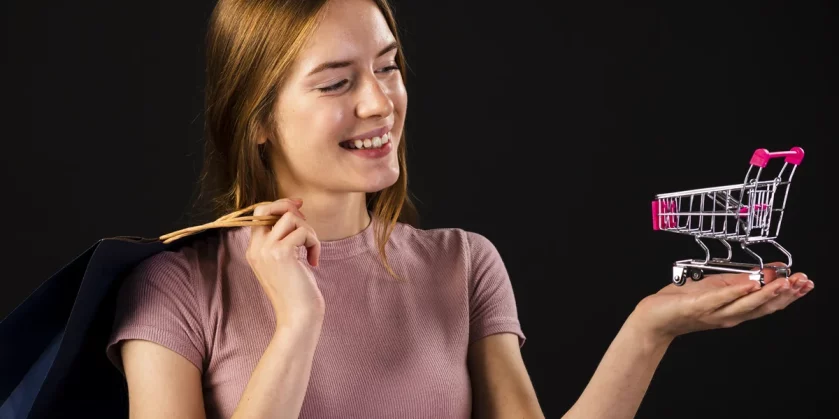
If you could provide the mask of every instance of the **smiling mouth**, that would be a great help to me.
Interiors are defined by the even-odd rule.
[[[362,139],[352,140],[346,140],[338,144],[343,148],[352,150],[375,149],[382,147],[391,141],[392,132],[388,132],[378,138],[378,136],[361,140]]]

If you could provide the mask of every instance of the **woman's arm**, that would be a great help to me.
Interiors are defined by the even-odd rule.
[[[185,357],[166,347],[148,340],[132,339],[122,343],[120,349],[123,367],[128,387],[129,415],[131,419],[174,417],[189,419],[202,419],[206,417],[204,409],[201,376],[201,371]]]
[[[122,345],[121,351],[129,392],[129,410],[131,419],[169,417],[201,419],[206,418],[203,401],[201,372],[188,360],[170,349],[149,341],[141,340],[129,340]],[[318,341],[322,324],[320,320],[313,320],[300,326],[279,326],[253,372],[246,388],[232,418],[297,418],[308,386],[314,352]]]
[[[788,278],[777,278],[773,270],[769,268],[765,273],[766,286],[761,287],[745,274],[723,274],[711,275],[698,282],[690,282],[680,287],[671,284],[654,294],[643,299],[628,318],[608,349],[592,378],[580,397],[564,417],[569,419],[634,418],[654,373],[671,342],[678,336],[702,330],[733,327],[743,322],[765,316],[783,309],[813,289],[815,285],[802,273],[797,273]]]
[[[232,417],[233,419],[252,418],[298,418],[310,379],[314,353],[319,339],[322,323],[322,318],[300,327],[279,327],[254,371]]]
[[[654,374],[672,339],[654,337],[644,332],[642,328],[636,326],[634,317],[630,316],[619,331],[606,352],[593,376],[580,397],[570,410],[563,417],[568,419],[579,418],[634,418]]]

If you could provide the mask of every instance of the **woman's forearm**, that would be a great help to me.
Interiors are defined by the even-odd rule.
[[[569,419],[584,418],[588,419],[607,418],[613,419],[634,418],[654,374],[672,339],[655,337],[636,326],[634,318],[631,314],[612,342],[587,386],[578,400],[563,417]]]
[[[314,353],[320,335],[321,321],[314,321],[306,325],[297,327],[279,326],[253,372],[233,415],[233,419],[254,418],[298,418],[310,378]]]

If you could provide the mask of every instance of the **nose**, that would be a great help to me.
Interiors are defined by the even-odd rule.
[[[358,92],[358,100],[356,108],[357,117],[362,119],[373,118],[384,118],[388,117],[392,114],[394,106],[392,101],[389,96],[387,90],[378,79],[374,76],[367,79],[363,86]]]

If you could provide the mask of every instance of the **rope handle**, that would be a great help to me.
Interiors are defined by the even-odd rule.
[[[243,214],[251,213],[257,206],[271,203],[269,202],[261,202],[225,215],[212,222],[201,225],[186,228],[160,236],[159,238],[163,243],[167,244],[182,238],[215,228],[224,228],[245,226],[274,225],[279,218],[278,216],[243,216]]]

